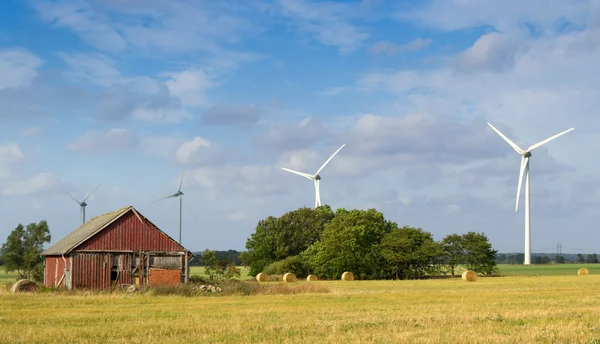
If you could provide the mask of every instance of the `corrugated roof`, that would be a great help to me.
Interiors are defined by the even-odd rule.
[[[61,255],[66,254],[79,245],[103,229],[109,224],[133,208],[131,205],[123,208],[92,218],[75,230],[50,247],[41,254],[44,255]]]

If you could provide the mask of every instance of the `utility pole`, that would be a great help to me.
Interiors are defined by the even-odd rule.
[[[557,258],[560,257],[561,257],[562,253],[562,246],[561,244],[557,244]],[[557,263],[558,265],[558,262]]]

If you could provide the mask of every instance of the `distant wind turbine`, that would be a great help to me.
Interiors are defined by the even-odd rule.
[[[320,189],[319,187],[321,178],[319,174],[324,168],[332,159],[345,145],[344,143],[340,148],[333,153],[329,158],[317,171],[314,175],[302,172],[295,171],[287,168],[281,167],[281,169],[304,177],[313,180],[315,188],[315,208],[321,206],[320,193]]]
[[[187,169],[183,171],[183,173],[181,178],[179,187],[176,193],[159,199],[152,202],[150,203],[154,203],[165,199],[177,197],[179,198],[179,243],[181,246],[182,238],[182,206],[185,201],[183,195],[184,197],[184,193],[181,191],[185,176]],[[187,207],[187,202],[186,205]]]
[[[519,154],[522,156],[518,185],[515,210],[516,212],[518,210],[519,200],[522,184],[523,175],[525,174],[525,242],[524,265],[531,265],[531,232],[530,209],[530,184],[531,176],[530,178],[529,160],[532,155],[531,152],[535,149],[569,132],[576,128],[571,128],[548,138],[535,144],[524,150],[519,147],[488,122],[488,124],[491,128]]]
[[[85,222],[85,208],[87,205],[86,201],[92,194],[92,193],[96,191],[100,185],[98,185],[88,194],[87,198],[86,196],[83,201],[79,201],[69,193],[68,194],[72,199],[80,205],[81,209],[82,224],[86,223]]]

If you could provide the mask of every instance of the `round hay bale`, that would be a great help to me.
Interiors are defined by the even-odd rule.
[[[341,277],[341,280],[346,281],[352,281],[354,280],[354,276],[352,272],[346,271],[348,272],[344,272]]]
[[[292,273],[285,273],[282,278],[283,281],[286,282],[295,282],[296,280],[296,276]]]
[[[477,273],[471,270],[466,270],[468,271],[464,271],[462,275],[462,280],[469,281],[469,282],[476,281],[477,277]]]
[[[34,282],[29,280],[23,279],[21,279],[14,284],[11,289],[11,293],[32,292],[38,291],[37,290],[37,284]]]
[[[580,268],[577,273],[580,276],[584,276],[589,275],[589,270],[586,268]]]
[[[313,274],[309,275],[308,275],[306,279],[308,281],[317,281],[318,279],[319,278],[315,275],[311,275]]]
[[[265,282],[269,281],[269,275],[265,273],[260,273],[256,275],[256,281],[261,282]]]

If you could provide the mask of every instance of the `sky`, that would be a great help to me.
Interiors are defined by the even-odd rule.
[[[535,150],[531,159],[532,252],[555,252],[559,243],[565,252],[600,252],[600,179],[597,175],[600,121],[600,2],[595,0],[519,1],[430,0],[426,1],[357,0],[353,1],[283,0],[218,1],[184,0],[7,0],[0,2],[0,243],[17,225],[48,220],[53,243],[81,225],[80,208],[67,193],[80,200],[100,184],[87,202],[87,219],[131,204],[174,239],[178,236],[179,201],[174,198],[151,202],[176,192],[184,170],[183,245],[192,250],[217,249],[242,249],[259,220],[305,206],[314,207],[313,182],[280,169],[281,166],[313,174],[340,145],[346,145],[321,173],[321,201],[335,209],[378,209],[390,220],[430,231],[438,241],[449,233],[484,232],[498,251],[522,253],[524,245],[523,198],[518,211],[514,212],[520,156],[485,124],[490,122],[523,148],[571,127],[575,130]]]

